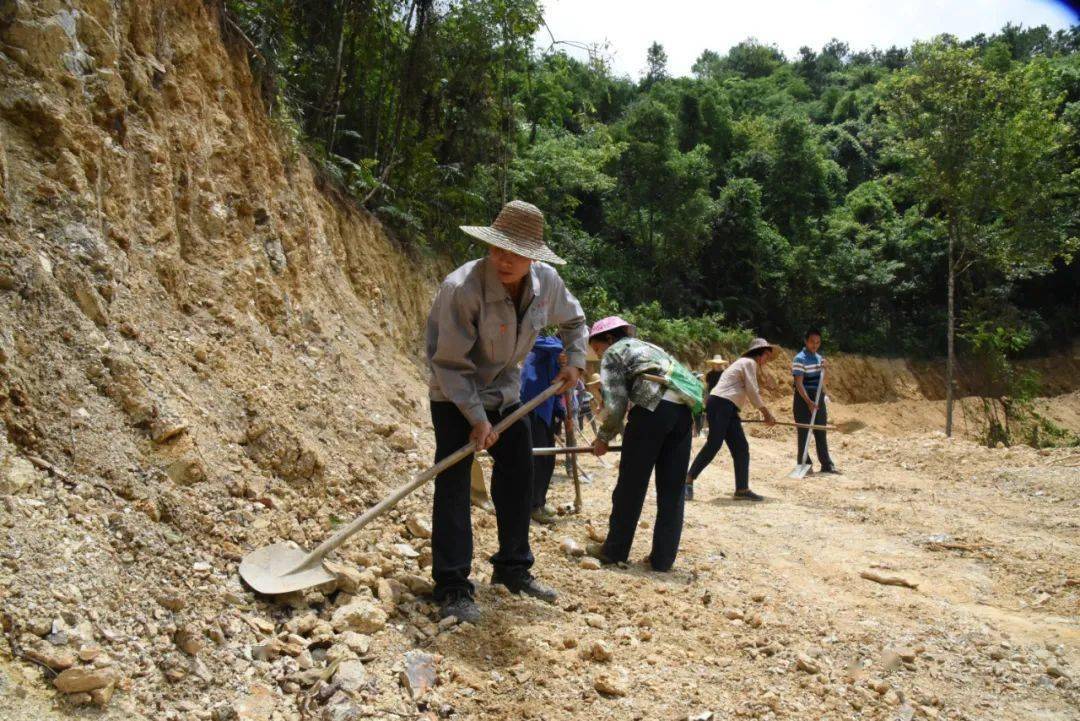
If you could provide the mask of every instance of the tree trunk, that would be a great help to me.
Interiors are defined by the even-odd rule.
[[[951,437],[953,421],[955,354],[954,346],[955,314],[954,304],[955,292],[954,243],[955,225],[950,223],[948,242],[948,288],[947,311],[947,358],[946,381],[946,418],[945,435]]]

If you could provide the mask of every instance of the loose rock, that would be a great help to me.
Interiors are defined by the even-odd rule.
[[[101,669],[80,667],[78,668],[70,668],[60,673],[54,680],[55,688],[64,693],[77,693],[91,691],[105,687],[115,681],[115,673],[109,669]]]
[[[401,682],[414,700],[418,700],[430,689],[436,684],[436,671],[437,659],[434,655],[414,650],[406,653],[404,658],[405,666],[401,674]]]

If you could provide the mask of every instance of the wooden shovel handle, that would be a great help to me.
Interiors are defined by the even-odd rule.
[[[470,442],[438,463],[422,472],[337,532],[313,550],[305,559],[300,568],[320,560],[373,520],[383,514],[415,490],[440,473],[476,452],[475,444]],[[504,430],[549,398],[555,395],[562,384],[560,380],[501,420],[493,427],[493,432],[498,433]]]
[[[828,425],[814,425],[806,423],[801,423],[781,421],[775,421],[775,425],[816,430],[839,430],[836,426]],[[749,419],[741,421],[745,423],[765,423],[764,419]]]

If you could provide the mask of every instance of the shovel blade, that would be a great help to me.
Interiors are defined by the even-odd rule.
[[[803,479],[812,468],[812,464],[798,464],[788,475],[789,478],[796,479]]]
[[[291,543],[278,543],[255,550],[242,559],[239,570],[241,577],[251,588],[260,593],[269,595],[286,593],[310,588],[335,580],[336,576],[325,569],[320,559],[304,566],[309,553]]]

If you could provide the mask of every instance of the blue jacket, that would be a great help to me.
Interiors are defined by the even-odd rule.
[[[558,357],[563,351],[563,343],[555,336],[541,336],[536,341],[524,362],[521,374],[521,403],[527,402],[548,388],[560,371]],[[550,425],[554,417],[563,417],[564,412],[556,402],[556,397],[551,397],[531,412]]]

